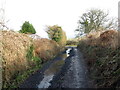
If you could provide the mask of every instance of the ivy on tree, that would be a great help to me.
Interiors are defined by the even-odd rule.
[[[66,44],[66,34],[61,27],[57,25],[52,25],[54,26],[47,26],[47,30],[46,31],[48,35],[48,37],[52,40],[56,41],[57,43],[61,45],[61,46]]]
[[[48,33],[49,38],[57,42],[59,42],[61,40],[62,36],[62,28],[59,26],[56,25],[52,26],[48,26],[48,28],[46,32]]]

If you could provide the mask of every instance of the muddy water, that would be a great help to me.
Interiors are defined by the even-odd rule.
[[[56,60],[44,73],[44,78],[43,79],[37,87],[40,88],[47,88],[51,85],[50,82],[53,78],[55,74],[59,71],[64,64],[65,62],[65,60],[69,55],[71,48],[68,48],[66,51],[66,53],[62,54],[59,56],[59,60]]]

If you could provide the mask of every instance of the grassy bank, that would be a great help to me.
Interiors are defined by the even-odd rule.
[[[81,52],[83,52],[85,60],[86,60],[88,66],[89,74],[90,72],[90,77],[93,81],[94,79],[95,87],[101,88],[99,87],[119,87],[120,85],[120,54],[120,44],[118,40],[120,39],[119,32],[114,30],[107,30],[109,31],[98,32],[92,33],[85,36],[79,43],[78,47]]]

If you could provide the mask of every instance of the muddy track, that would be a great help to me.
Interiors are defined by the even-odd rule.
[[[89,80],[88,75],[87,68],[81,53],[76,49],[78,48],[73,48],[71,52],[70,57],[69,56],[66,60],[66,64],[62,67],[61,72],[60,72],[54,77],[53,81],[50,82],[52,83],[51,86],[48,88],[89,88],[93,87],[92,82]]]
[[[66,51],[63,52],[57,57],[53,60],[48,62],[48,63],[44,65],[42,69],[37,71],[35,74],[30,76],[24,83],[20,85],[20,88],[87,88],[92,87],[92,86],[87,74],[88,74],[87,71],[86,65],[83,58],[81,53],[80,53],[76,47],[72,47],[68,48],[72,50],[68,50],[70,51],[70,53],[68,57],[67,58]]]

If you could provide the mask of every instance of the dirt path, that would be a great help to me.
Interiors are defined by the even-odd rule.
[[[62,87],[77,88],[83,88],[88,87],[87,78],[86,72],[87,72],[83,59],[81,55],[75,47],[74,52],[75,54],[72,58],[71,56],[71,60],[72,60],[69,68],[67,72],[64,77],[65,78],[63,84],[62,82]]]
[[[65,52],[63,53],[55,59],[49,63],[48,63],[46,68],[46,65],[44,66],[42,70],[40,70],[35,74],[33,75],[24,82],[21,86],[21,88],[88,88],[92,86],[90,81],[87,75],[87,69],[83,58],[81,53],[80,53],[76,47],[72,47],[71,49],[72,49],[69,56]]]
[[[66,72],[65,70],[61,71],[62,72],[58,74],[61,76],[57,77],[56,75],[56,80],[54,77],[54,79],[51,86],[49,87],[54,88],[60,88],[58,87],[63,88],[88,88],[92,87],[91,83],[87,75],[87,70],[86,65],[83,58],[81,53],[79,52],[77,48],[73,48],[72,53],[71,51],[71,55],[68,59],[68,60],[66,61],[70,63],[66,63],[66,64],[63,69],[65,69],[67,64],[68,69],[67,67]],[[61,74],[63,75],[60,75]]]

